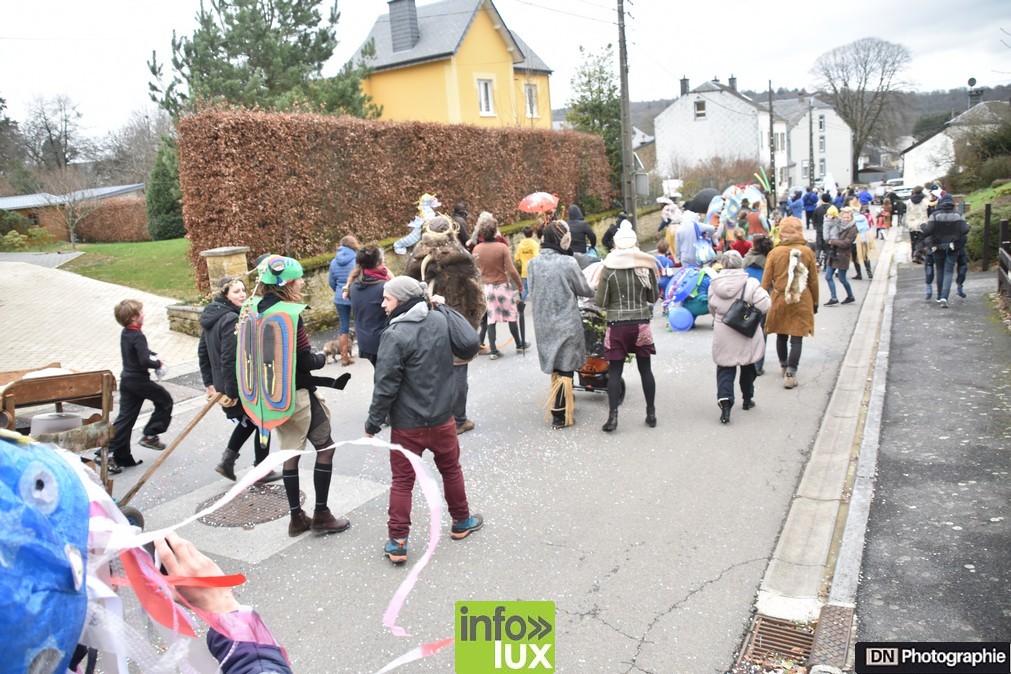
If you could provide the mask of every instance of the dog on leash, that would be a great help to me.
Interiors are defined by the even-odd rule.
[[[327,359],[327,363],[331,361],[335,363],[339,361],[341,356],[340,349],[340,343],[339,339],[335,339],[329,341],[324,344],[322,350]],[[349,351],[348,356],[355,357],[356,337],[355,328],[351,327],[348,334],[349,340]]]

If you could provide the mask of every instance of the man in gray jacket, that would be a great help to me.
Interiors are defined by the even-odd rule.
[[[463,473],[459,460],[460,451],[453,411],[455,397],[452,353],[447,322],[443,315],[430,309],[424,285],[406,275],[389,280],[384,287],[382,306],[389,317],[389,325],[382,334],[375,366],[374,391],[365,428],[366,436],[371,437],[380,431],[388,417],[391,427],[391,441],[420,456],[426,448],[433,452],[436,465],[443,479],[445,497],[452,520],[451,538],[459,541],[483,526],[483,517],[469,512]],[[383,552],[395,565],[406,561],[415,472],[410,462],[400,451],[390,451],[392,482],[389,500],[388,541]]]
[[[964,218],[956,211],[953,197],[946,193],[940,199],[936,208],[922,228],[923,238],[926,249],[932,253],[935,267],[937,290],[937,303],[943,308],[947,308],[949,296],[956,267],[958,265],[957,292],[959,297],[966,298],[963,288],[967,270],[967,261],[965,249],[969,227]]]

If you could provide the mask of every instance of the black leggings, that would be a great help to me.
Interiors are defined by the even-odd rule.
[[[496,350],[496,323],[487,324],[487,315],[482,320],[482,326],[480,336],[480,343],[484,343],[485,332],[489,339],[489,347],[492,352]],[[517,347],[522,346],[519,333],[518,322],[508,322],[507,325]]]
[[[636,362],[640,377],[647,409],[655,408],[655,379],[651,369],[651,358],[647,356],[635,355]],[[609,405],[611,409],[617,409],[620,403],[621,391],[621,382],[625,360],[608,361],[608,379],[607,388]]]
[[[787,372],[795,374],[797,370],[802,351],[802,337],[783,334],[777,334],[777,340],[776,344],[778,357],[781,365],[787,367]],[[789,340],[789,354],[787,345]]]

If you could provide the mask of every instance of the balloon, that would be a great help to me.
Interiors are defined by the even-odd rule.
[[[695,318],[689,310],[682,306],[677,306],[669,308],[668,319],[671,328],[677,331],[686,331],[692,328]]]

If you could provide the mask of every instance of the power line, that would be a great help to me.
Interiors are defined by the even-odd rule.
[[[617,25],[616,21],[601,19],[580,14],[552,8],[536,4],[527,0],[515,0],[516,2],[540,9],[555,12],[561,14],[612,25]]]

